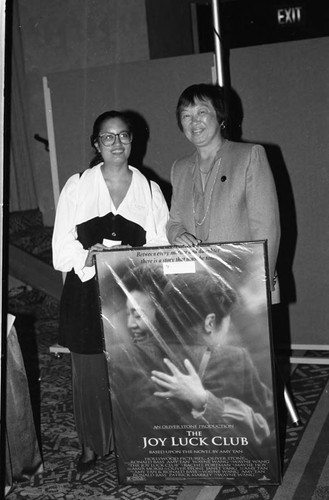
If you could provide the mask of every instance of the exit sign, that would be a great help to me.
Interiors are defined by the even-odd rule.
[[[329,36],[329,0],[217,0],[220,7],[221,34],[224,46],[228,49],[263,44],[290,41],[325,36]],[[214,50],[213,21],[210,0],[192,0],[197,20],[197,29],[193,29],[198,35],[199,52],[209,52]]]
[[[277,9],[277,21],[279,25],[284,26],[284,25],[289,26],[303,23],[304,17],[304,10],[303,6],[291,6],[289,7],[281,7]]]

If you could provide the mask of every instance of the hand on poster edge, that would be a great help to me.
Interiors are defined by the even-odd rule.
[[[95,243],[97,244],[91,246],[88,250],[87,258],[86,259],[85,263],[85,267],[92,267],[94,264],[94,259],[93,259],[96,254],[105,250],[109,250],[109,247],[101,243]],[[131,248],[131,245],[125,245],[120,244],[116,245],[110,246],[111,250],[127,248]]]
[[[193,234],[186,232],[185,232],[178,236],[177,236],[173,243],[174,244],[180,246],[186,245],[189,246],[196,246],[203,242],[202,241],[202,240],[196,238]]]

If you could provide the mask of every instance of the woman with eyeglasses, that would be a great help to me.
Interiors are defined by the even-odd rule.
[[[77,463],[77,471],[86,472],[95,466],[97,458],[107,455],[111,448],[111,423],[108,384],[96,280],[94,256],[108,247],[121,246],[157,246],[168,245],[166,234],[166,225],[168,218],[168,207],[159,186],[153,181],[149,182],[140,171],[128,164],[133,136],[131,124],[124,112],[109,111],[99,115],[94,124],[90,142],[96,153],[88,169],[69,178],[61,192],[56,213],[53,236],[53,264],[55,269],[67,273],[60,303],[59,343],[71,351],[72,371],[73,405],[77,432],[82,451]]]

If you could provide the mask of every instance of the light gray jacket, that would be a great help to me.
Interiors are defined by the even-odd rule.
[[[269,271],[273,290],[273,281],[280,239],[280,220],[277,196],[274,180],[263,146],[259,145],[226,141],[220,151],[218,157],[217,164],[219,168],[217,176],[213,180],[209,178],[208,199],[205,203],[205,213],[209,203],[209,209],[206,222],[207,230],[205,239],[201,238],[203,243],[217,243],[268,240]],[[167,236],[172,245],[177,236],[186,231],[199,238],[201,227],[195,223],[195,201],[200,197],[201,183],[199,170],[197,166],[197,152],[191,155],[175,161],[171,171],[171,180],[173,188],[170,216],[167,226]]]

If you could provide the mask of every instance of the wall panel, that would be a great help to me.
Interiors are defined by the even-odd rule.
[[[175,158],[184,154],[192,148],[179,131],[176,123],[175,110],[177,100],[182,90],[192,82],[211,81],[212,54],[197,55],[108,66],[47,75],[52,98],[57,155],[59,167],[59,178],[61,187],[70,175],[80,170],[87,168],[92,152],[89,140],[94,119],[104,111],[114,109],[128,109],[139,115],[141,126],[148,126],[149,138],[145,148],[143,164],[163,179],[169,181],[171,165]]]
[[[329,67],[328,63],[329,49],[329,37],[266,45],[232,50],[230,58],[231,82],[242,102],[244,117],[242,128],[242,139],[265,144],[271,160],[271,165],[276,179],[280,203],[283,235],[280,256],[283,273],[281,277],[283,297],[289,304],[292,343],[319,344],[328,344],[329,310],[328,306],[329,288],[328,282],[329,268],[328,258],[329,238],[329,227],[328,223],[329,205],[328,197],[329,187]]]

